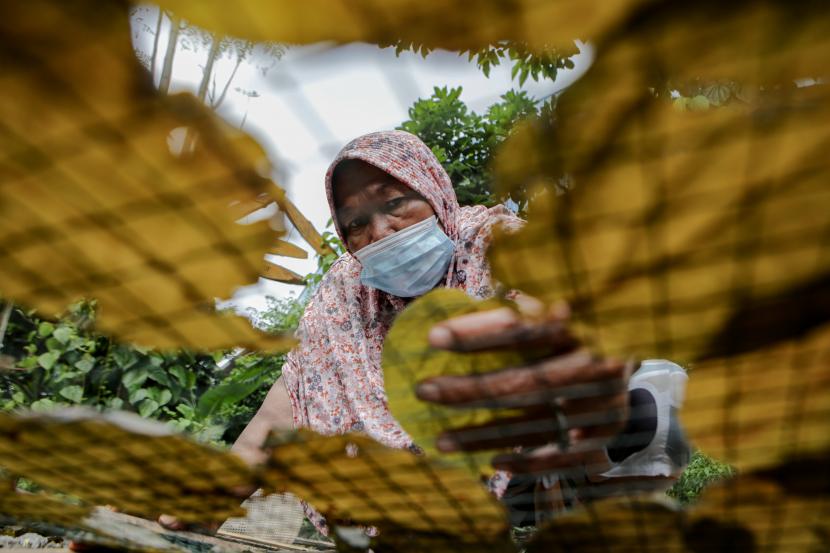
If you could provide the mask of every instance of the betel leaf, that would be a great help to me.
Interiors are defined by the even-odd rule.
[[[152,399],[147,399],[143,400],[139,407],[139,414],[143,417],[148,417],[154,413],[160,407],[159,403]]]
[[[172,397],[172,393],[167,389],[160,389],[155,387],[150,389],[150,397],[155,401],[161,406],[165,405],[171,401]]]
[[[51,323],[46,321],[42,321],[38,326],[38,335],[42,337],[46,337],[52,334],[55,326]]]
[[[31,410],[37,412],[45,412],[51,410],[55,406],[55,402],[51,399],[47,398],[41,398],[30,405]]]
[[[52,334],[53,336],[59,343],[64,344],[68,343],[71,338],[73,333],[71,328],[64,326],[59,326]]]
[[[124,403],[122,399],[117,397],[113,397],[107,401],[106,406],[110,409],[117,410],[122,408]]]
[[[74,366],[78,369],[83,373],[87,373],[94,367],[95,363],[95,359],[89,354],[85,354],[81,359],[75,362]]]
[[[146,380],[148,376],[147,369],[139,367],[125,372],[122,377],[122,383],[128,391],[132,391],[141,386]]]
[[[494,299],[477,302],[459,290],[442,289],[433,291],[417,300],[398,316],[386,339],[382,358],[385,385],[391,412],[416,443],[430,455],[435,455],[434,440],[441,432],[450,428],[486,423],[494,417],[493,410],[449,408],[421,401],[415,395],[416,384],[424,379],[441,375],[463,375],[489,372],[522,363],[523,357],[519,352],[503,350],[496,352],[459,353],[431,348],[428,343],[428,332],[434,324],[453,317],[513,305],[505,300]],[[489,466],[489,454],[485,456],[450,456],[453,460],[468,464],[472,461],[478,469]]]
[[[112,353],[112,357],[118,367],[126,370],[133,366],[138,361],[139,357],[136,352],[126,347],[118,347],[113,349]]]
[[[148,378],[154,381],[163,386],[168,388],[172,386],[172,384],[168,375],[164,368],[151,364],[147,369],[148,374]]]
[[[131,404],[135,405],[149,397],[149,393],[148,389],[144,388],[140,388],[135,390],[129,394],[129,400]]]
[[[49,351],[44,353],[37,357],[37,361],[40,366],[45,369],[48,370],[52,368],[60,356],[60,352],[56,351]]]
[[[187,379],[186,370],[182,366],[178,365],[174,365],[168,368],[168,372],[177,380],[179,384],[183,387],[187,385]]]
[[[64,387],[60,390],[59,394],[63,397],[74,403],[80,403],[83,398],[83,388],[78,385],[70,385]]]
[[[63,344],[53,336],[51,336],[45,340],[45,345],[48,350],[61,351],[65,349]]]

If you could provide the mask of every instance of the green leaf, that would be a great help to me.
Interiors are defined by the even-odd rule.
[[[89,372],[94,367],[95,363],[95,359],[91,356],[89,354],[85,354],[81,359],[75,362],[74,366],[78,369],[85,374]]]
[[[26,399],[24,394],[21,391],[17,390],[12,395],[12,399],[18,404],[24,404]]]
[[[111,409],[117,410],[122,408],[124,403],[122,399],[117,397],[113,397],[115,398],[110,398],[107,402],[107,407]]]
[[[527,79],[529,72],[529,68],[526,66],[522,68],[521,73],[519,78],[519,82],[520,86],[523,86]]]
[[[187,379],[186,370],[182,366],[178,365],[174,365],[168,369],[170,374],[176,379],[180,386],[184,387],[187,386]]]
[[[161,406],[165,405],[171,401],[172,397],[172,393],[167,389],[162,389],[159,394],[157,401]]]
[[[69,340],[69,343],[66,348],[68,352],[69,351],[80,350],[80,351],[89,352],[93,350],[95,344],[94,340],[91,340],[73,335]]]
[[[214,387],[210,389],[202,395],[198,402],[197,409],[197,415],[204,418],[208,417],[220,409],[224,405],[237,403],[245,398],[259,388],[261,384],[257,381],[245,383],[237,382],[231,382]]]
[[[213,424],[207,426],[197,433],[197,437],[200,441],[209,442],[215,442],[220,440],[226,429],[226,426],[218,424]]]
[[[155,400],[147,398],[139,406],[139,414],[143,417],[148,417],[158,410],[160,406]]]
[[[38,366],[39,362],[38,357],[30,355],[30,356],[25,357],[18,362],[17,367],[25,369],[31,369]]]
[[[732,89],[728,84],[718,83],[705,88],[702,91],[712,105],[716,106],[720,106],[726,103],[730,98],[732,94]]]
[[[73,336],[73,332],[71,328],[65,326],[61,326],[54,330],[52,334],[55,339],[62,344],[67,344],[72,337]]]
[[[39,412],[43,412],[51,410],[55,406],[55,402],[48,398],[43,398],[31,403],[30,408],[34,411]]]
[[[123,369],[127,369],[134,365],[138,360],[138,355],[133,351],[125,347],[118,347],[111,353],[116,365]]]
[[[59,391],[59,395],[69,400],[74,403],[80,403],[83,398],[83,388],[78,385],[70,385],[64,387]]]
[[[38,356],[37,361],[40,366],[45,369],[48,370],[52,368],[60,356],[60,352],[56,351],[48,351]]]
[[[149,353],[150,349],[151,348],[143,346],[137,345],[133,345],[132,347],[134,350],[140,354],[145,355]]]
[[[54,329],[54,324],[44,321],[39,324],[38,328],[38,332],[39,336],[43,337],[50,336]]]
[[[70,370],[66,370],[69,368],[65,365],[57,365],[53,378],[52,383],[59,383],[68,380],[76,380],[80,373]]]
[[[171,388],[172,384],[166,371],[162,368],[154,365],[150,365],[147,370],[149,378],[165,387]]]
[[[132,392],[146,381],[148,377],[148,373],[146,368],[140,367],[125,372],[122,377],[122,383],[128,391]]]
[[[129,400],[131,404],[136,405],[141,401],[147,399],[150,395],[149,390],[144,388],[140,388],[133,391],[129,394]]]
[[[151,388],[141,389],[147,392],[146,397],[150,398],[156,402],[161,406],[167,404],[172,398],[172,394],[170,390],[156,387],[149,387]]]
[[[46,339],[45,344],[48,350],[62,351],[65,349],[62,343],[52,336]]]
[[[180,432],[187,432],[191,424],[191,421],[186,419],[179,419],[173,420],[168,422],[175,431]]]

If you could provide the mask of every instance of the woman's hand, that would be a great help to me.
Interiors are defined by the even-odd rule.
[[[215,534],[224,522],[224,520],[215,521],[206,521],[196,524],[188,524],[181,521],[175,517],[167,514],[162,514],[157,519],[157,523],[161,526],[169,530],[178,531],[190,531],[198,533],[211,535]],[[239,486],[230,490],[232,496],[236,497],[241,503],[257,491],[256,486]]]
[[[420,399],[444,405],[462,407],[517,408],[523,410],[520,416],[498,419],[484,425],[451,430],[440,435],[436,443],[438,449],[445,452],[499,449],[524,446],[521,452],[497,455],[493,461],[494,467],[518,473],[542,472],[580,466],[591,475],[607,470],[608,463],[604,448],[607,442],[623,429],[627,418],[628,400],[627,383],[631,368],[619,361],[593,358],[566,329],[567,307],[559,305],[546,312],[536,300],[522,296],[516,300],[522,313],[506,308],[458,317],[435,325],[428,336],[433,347],[463,352],[509,348],[514,349],[543,348],[549,356],[530,364],[481,375],[435,377],[421,382],[415,391]]]

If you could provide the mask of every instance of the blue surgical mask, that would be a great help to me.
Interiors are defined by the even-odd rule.
[[[364,285],[381,290],[398,297],[416,297],[424,294],[435,287],[446,274],[454,253],[454,244],[439,226],[436,217],[433,216],[368,245],[353,254],[364,266],[359,277]]]

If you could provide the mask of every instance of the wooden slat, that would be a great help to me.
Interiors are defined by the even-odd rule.
[[[286,268],[274,263],[266,261],[266,265],[264,270],[261,275],[262,278],[290,284],[305,285],[305,279],[298,274]]]
[[[284,190],[277,186],[274,194],[274,198],[280,208],[287,216],[297,229],[303,238],[315,251],[319,255],[326,255],[331,253],[331,249],[325,245],[321,235],[317,231],[312,224],[287,197]]]
[[[275,244],[268,252],[269,254],[278,255],[295,258],[306,259],[308,258],[308,253],[297,245],[278,238]]]

